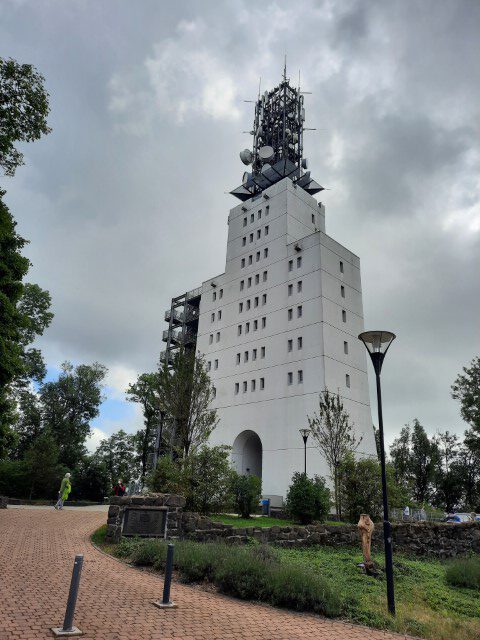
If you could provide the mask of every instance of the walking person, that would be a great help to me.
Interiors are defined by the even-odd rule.
[[[67,472],[62,480],[60,489],[58,495],[58,500],[54,508],[59,510],[63,509],[63,503],[68,497],[71,491],[71,484],[70,480],[71,474]]]
[[[119,479],[117,484],[113,487],[114,495],[120,497],[125,495],[126,489],[126,488],[121,479]]]

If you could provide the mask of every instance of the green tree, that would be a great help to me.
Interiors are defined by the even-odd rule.
[[[163,493],[173,493],[185,496],[187,489],[185,485],[185,477],[182,470],[182,467],[178,459],[174,460],[170,455],[163,455],[158,458],[157,465],[150,475],[147,480],[147,484],[150,489],[156,492]]]
[[[390,448],[390,457],[392,461],[394,470],[395,478],[398,483],[410,492],[413,480],[411,470],[412,466],[411,439],[411,430],[410,425],[406,424],[401,430],[399,437],[394,440]]]
[[[435,471],[438,463],[439,455],[438,447],[434,441],[430,441],[424,427],[420,423],[417,419],[414,418],[411,439],[411,472],[413,480],[412,488],[415,501],[421,504],[427,503],[432,494],[432,487],[435,477]]]
[[[13,176],[17,167],[23,164],[23,156],[14,145],[19,142],[28,142],[36,140],[49,133],[50,129],[47,125],[47,118],[49,111],[49,97],[44,87],[44,78],[32,65],[19,63],[12,59],[5,59],[0,57],[0,165],[7,176]]]
[[[185,485],[187,489],[186,496],[186,509],[206,514],[221,510],[229,502],[232,476],[232,470],[229,459],[230,447],[222,446],[210,447],[203,445],[195,452],[190,454],[184,461],[184,472],[186,479]]]
[[[58,489],[62,475],[65,470],[58,462],[59,450],[54,438],[50,432],[46,431],[39,436],[31,445],[27,451],[24,459],[28,472],[30,483],[30,498],[35,497],[44,497],[48,496],[53,497]]]
[[[85,442],[91,431],[90,423],[99,413],[100,406],[104,398],[102,394],[102,384],[107,371],[103,365],[96,363],[89,365],[79,365],[75,367],[70,362],[63,362],[58,380],[45,383],[41,386],[39,394],[42,405],[43,424],[54,437],[59,447],[59,460],[72,470],[86,453]]]
[[[251,513],[253,513],[258,506],[261,495],[261,479],[254,475],[241,475],[233,470],[231,480],[231,493],[236,511],[242,518],[250,518]]]
[[[94,455],[96,461],[104,463],[108,471],[110,480],[110,492],[119,479],[123,480],[127,484],[133,479],[137,478],[139,474],[139,468],[135,448],[135,441],[134,434],[127,434],[124,430],[120,429],[107,439],[102,440]]]
[[[70,498],[73,500],[86,500],[98,502],[103,502],[104,497],[111,493],[111,475],[104,461],[96,459],[94,455],[83,457],[80,465],[75,469],[74,481],[72,487],[72,492]]]
[[[296,473],[292,476],[292,483],[288,490],[286,500],[286,510],[294,520],[299,522],[304,525],[312,523],[314,521],[323,521],[328,517],[330,506],[330,491],[327,487],[323,478],[316,476],[312,479],[308,478],[304,473]]]
[[[145,373],[138,376],[137,381],[129,385],[126,391],[126,395],[127,401],[139,403],[142,408],[144,419],[144,429],[139,430],[136,435],[136,446],[141,464],[141,481],[143,486],[145,480],[148,458],[154,451],[157,430],[160,422],[160,399],[159,395],[160,381],[160,377],[158,373]]]
[[[476,356],[470,364],[470,367],[463,367],[463,374],[459,374],[451,388],[453,398],[460,401],[462,418],[470,425],[474,432],[480,435],[480,357]]]
[[[161,408],[165,412],[167,423],[173,425],[174,432],[173,437],[178,454],[182,457],[187,457],[191,450],[205,444],[218,422],[216,410],[211,408],[211,404],[214,394],[214,389],[207,372],[204,359],[191,351],[181,349],[174,355],[171,371],[165,363],[159,374],[159,395]]]
[[[16,444],[11,453],[11,457],[18,459],[22,459],[27,450],[38,437],[40,436],[44,429],[42,417],[42,405],[38,394],[28,389],[20,389],[17,395],[17,408],[18,414],[15,422],[14,429],[16,436]]]
[[[339,393],[330,393],[326,387],[319,399],[319,412],[308,418],[309,425],[317,447],[327,462],[330,472],[334,487],[334,500],[336,512],[340,516],[342,512],[341,495],[339,484],[339,469],[348,454],[356,451],[363,438],[356,439],[350,418],[342,403]]]

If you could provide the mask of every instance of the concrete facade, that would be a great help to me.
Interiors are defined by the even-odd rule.
[[[225,444],[232,446],[232,459],[239,472],[261,475],[264,495],[285,497],[293,472],[303,470],[303,442],[298,430],[308,426],[307,416],[318,410],[319,395],[326,386],[330,391],[339,392],[355,426],[356,435],[363,435],[359,455],[375,455],[375,445],[369,401],[366,350],[356,336],[364,329],[359,258],[325,233],[325,207],[288,178],[284,178],[258,195],[231,209],[228,220],[229,228],[225,272],[202,284],[196,349],[205,356],[216,391],[215,404],[221,421],[209,440],[212,445]],[[318,474],[328,478],[328,468],[310,438],[307,455],[308,475]]]

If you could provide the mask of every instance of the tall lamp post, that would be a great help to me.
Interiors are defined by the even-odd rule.
[[[378,415],[380,443],[380,454],[382,489],[384,520],[383,524],[386,574],[387,582],[387,593],[388,609],[391,614],[395,615],[394,581],[393,574],[393,566],[392,543],[391,524],[389,520],[388,501],[384,445],[384,437],[382,407],[380,375],[385,356],[396,335],[387,331],[369,331],[361,333],[358,337],[364,344],[370,356],[375,372],[376,380]]]
[[[306,477],[307,471],[307,442],[310,432],[310,430],[306,428],[303,428],[299,430],[299,431],[303,439],[304,445],[304,473]]]

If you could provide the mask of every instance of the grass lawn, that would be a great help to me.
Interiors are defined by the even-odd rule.
[[[381,629],[387,629],[431,640],[480,640],[480,590],[451,586],[446,581],[447,563],[436,560],[415,559],[395,553],[394,560],[395,587],[397,618],[390,617],[387,612],[385,579],[364,576],[356,565],[362,559],[360,549],[335,549],[327,547],[316,547],[308,549],[292,549],[272,548],[279,562],[289,567],[300,569],[300,577],[312,572],[322,578],[339,597],[341,617],[354,622]],[[142,541],[126,540],[119,545],[105,545],[104,540],[106,525],[92,535],[92,540],[106,552],[131,561],[129,548],[140,545],[151,548],[153,541]],[[204,548],[209,545],[198,543],[177,543],[177,561],[187,550],[181,545],[189,544],[192,548],[186,559],[195,562],[194,546]],[[245,547],[227,547],[229,556],[242,549],[255,553],[261,546],[256,544]],[[136,564],[154,564],[154,557],[150,559]],[[229,518],[234,521],[251,524],[249,520]],[[379,554],[373,556],[380,564],[383,557]],[[295,591],[304,588],[300,585],[289,587]],[[253,563],[258,563],[258,555]]]
[[[248,519],[230,515],[222,514],[215,514],[208,517],[212,520],[217,521],[227,524],[230,524],[236,527],[254,527],[288,526],[299,525],[292,520],[275,518],[264,516],[256,517],[252,517]],[[339,522],[332,522],[328,521],[324,524],[335,525],[339,525],[343,523]]]

